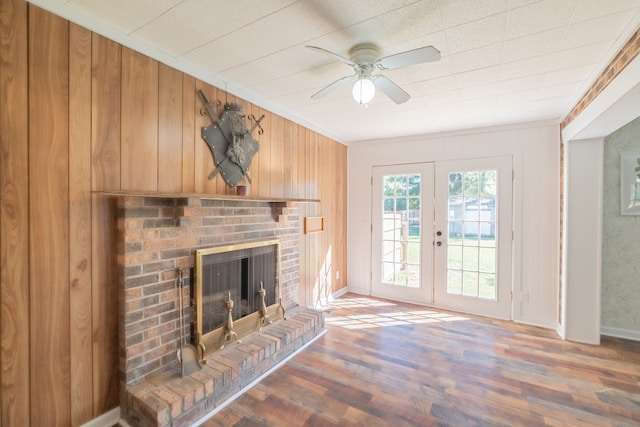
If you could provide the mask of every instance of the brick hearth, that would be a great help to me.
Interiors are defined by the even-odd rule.
[[[242,343],[232,344],[206,357],[207,362],[201,370],[185,377],[181,377],[179,365],[171,370],[154,376],[128,389],[128,421],[134,425],[143,427],[160,426],[170,426],[175,427],[190,426],[228,400],[261,376],[323,333],[325,329],[323,313],[317,311],[299,307],[286,314],[288,319],[278,321],[242,339]]]
[[[318,313],[297,307],[300,270],[300,224],[297,203],[256,201],[240,199],[229,200],[122,196],[118,198],[118,221],[119,239],[118,262],[121,280],[118,292],[120,369],[120,403],[123,420],[131,419],[135,425],[188,425],[190,421],[211,410],[324,330],[323,317]],[[208,355],[209,364],[201,371],[188,377],[176,377],[179,367],[176,356],[179,343],[179,295],[176,283],[178,267],[185,271],[185,283],[190,284],[196,249],[274,238],[280,240],[282,305],[287,311],[288,320],[279,321],[243,339],[242,343]],[[187,287],[184,294],[186,316],[193,316]]]

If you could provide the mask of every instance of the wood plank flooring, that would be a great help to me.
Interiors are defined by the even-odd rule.
[[[603,337],[602,346],[584,345],[560,340],[554,331],[502,321],[348,294],[331,304],[326,314],[328,332],[287,363],[205,422],[204,427],[235,426],[517,426],[640,426],[640,342]]]

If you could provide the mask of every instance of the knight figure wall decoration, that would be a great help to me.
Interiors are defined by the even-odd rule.
[[[213,180],[219,173],[229,188],[236,187],[243,177],[251,184],[251,179],[249,172],[251,161],[259,149],[259,144],[252,134],[254,130],[258,127],[258,135],[264,134],[260,122],[264,119],[264,115],[257,119],[251,114],[247,117],[239,104],[231,103],[225,103],[219,116],[216,108],[221,106],[220,100],[215,104],[210,101],[201,88],[198,93],[204,105],[201,111],[203,115],[208,114],[214,123],[201,129],[202,138],[210,149],[213,157],[214,169],[208,177]],[[247,119],[252,125],[249,129],[246,124]]]

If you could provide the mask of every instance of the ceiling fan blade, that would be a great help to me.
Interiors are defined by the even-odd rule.
[[[322,98],[337,88],[350,82],[355,82],[357,79],[357,75],[355,74],[351,76],[346,76],[341,78],[326,86],[311,96],[312,99],[318,99]]]
[[[424,47],[415,49],[384,57],[377,61],[378,68],[385,70],[393,69],[411,65],[428,62],[438,61],[441,57],[440,51],[432,46],[426,46]]]
[[[358,66],[354,62],[347,58],[332,52],[320,47],[308,45],[306,45],[306,47],[336,58],[348,65],[354,67]]]
[[[372,77],[373,81],[377,89],[381,90],[386,95],[393,101],[397,104],[403,103],[410,99],[410,95],[406,92],[399,86],[391,80],[386,77],[382,75],[376,75]]]

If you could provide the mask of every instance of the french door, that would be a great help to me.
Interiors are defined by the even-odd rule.
[[[432,303],[433,275],[433,188],[434,166],[432,162],[420,164],[373,167],[373,206],[372,221],[373,249],[372,294],[380,297],[424,303]]]
[[[479,159],[373,167],[372,228],[372,294],[381,297],[435,305],[439,307],[500,318],[511,318],[511,259],[512,161],[510,156]]]

